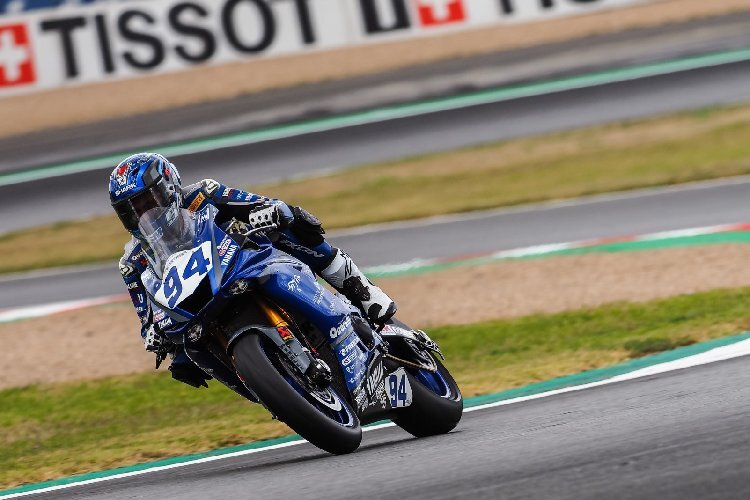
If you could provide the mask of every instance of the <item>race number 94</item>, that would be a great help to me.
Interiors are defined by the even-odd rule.
[[[208,272],[211,265],[210,261],[203,252],[207,248],[203,245],[194,250],[187,259],[179,259],[177,263],[170,269],[164,281],[163,293],[168,302],[169,308],[174,308],[185,296],[193,292],[197,287],[202,279]]]
[[[410,406],[412,402],[412,391],[410,383],[403,368],[400,368],[388,376],[388,385],[390,400],[390,404],[392,408],[405,407]]]

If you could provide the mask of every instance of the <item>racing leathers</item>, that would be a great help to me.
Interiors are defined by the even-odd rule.
[[[209,203],[219,209],[214,222],[221,225],[235,219],[254,227],[262,227],[272,221],[279,227],[269,233],[275,247],[289,254],[303,262],[362,310],[364,315],[375,323],[384,323],[396,312],[396,305],[384,292],[367,280],[347,254],[329,244],[325,239],[321,223],[312,215],[300,207],[290,206],[280,200],[272,199],[238,189],[230,188],[210,179],[183,188],[183,208],[193,212],[201,210]],[[172,320],[160,308],[152,308],[141,279],[141,274],[147,269],[149,262],[139,240],[133,237],[127,244],[119,266],[122,275],[141,323],[141,336],[147,350],[156,352],[161,350],[169,341],[160,333],[172,326]],[[174,378],[195,387],[206,386],[206,380],[211,378],[193,363],[179,346],[174,346],[172,364],[169,368]]]

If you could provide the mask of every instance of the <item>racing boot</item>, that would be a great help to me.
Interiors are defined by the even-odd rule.
[[[339,249],[334,249],[336,255],[330,265],[320,273],[321,277],[333,287],[345,296],[362,311],[364,316],[377,325],[383,325],[396,313],[397,309],[396,303],[378,287],[371,283],[361,272],[346,253]]]

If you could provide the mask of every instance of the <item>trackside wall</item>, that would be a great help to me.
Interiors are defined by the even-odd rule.
[[[189,70],[193,68],[325,51],[348,47],[383,43],[594,12],[654,0],[188,0],[129,0],[78,5],[68,3],[59,7],[0,17],[0,97],[87,84],[122,80]]]

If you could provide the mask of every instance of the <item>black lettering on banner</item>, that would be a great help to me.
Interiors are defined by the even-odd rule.
[[[109,74],[113,73],[115,70],[115,66],[112,53],[108,30],[106,23],[105,15],[100,14],[95,15],[95,23],[96,29],[104,71]]]
[[[378,9],[378,0],[360,0],[360,4],[366,31],[369,34],[373,34],[398,30],[409,28],[411,24],[409,18],[407,7],[404,0],[388,0],[384,3],[389,4],[395,17],[395,22],[390,26],[383,26],[381,20]]]
[[[511,14],[515,11],[514,7],[513,0],[500,0],[500,6],[503,14]]]
[[[213,57],[216,51],[216,39],[210,30],[202,27],[185,23],[181,18],[183,13],[191,11],[196,15],[202,18],[206,18],[209,14],[207,10],[201,5],[193,3],[179,3],[171,8],[168,15],[170,24],[176,32],[181,34],[199,39],[202,43],[203,47],[201,51],[197,53],[191,53],[181,44],[175,47],[176,53],[185,60],[191,62],[198,63],[206,61]]]
[[[504,14],[511,14],[515,12],[515,0],[500,0],[500,8]],[[539,0],[540,6],[545,9],[552,9],[555,5],[555,0]],[[599,2],[602,0],[568,0],[576,3],[580,3],[584,4],[589,3]]]
[[[144,61],[136,59],[134,55],[131,51],[127,51],[122,54],[124,59],[133,67],[139,69],[151,69],[156,67],[164,61],[165,57],[165,50],[161,41],[154,36],[139,31],[135,31],[130,25],[132,20],[140,19],[151,25],[155,25],[155,20],[152,16],[145,12],[137,10],[127,10],[121,14],[118,20],[118,28],[121,35],[124,39],[130,42],[142,44],[151,47],[153,54],[151,58]]]
[[[316,38],[312,23],[309,7],[309,0],[292,0],[295,4],[301,34],[303,42],[307,45],[315,44]]]
[[[66,78],[70,79],[78,76],[79,72],[72,37],[73,31],[86,25],[86,21],[84,17],[72,17],[68,18],[44,21],[40,25],[43,32],[54,31],[59,32],[64,54],[66,71]]]
[[[276,28],[275,19],[269,5],[264,0],[228,0],[223,9],[222,14],[222,27],[226,35],[229,42],[237,51],[245,53],[256,53],[264,51],[273,43],[276,33]],[[261,18],[261,24],[263,27],[263,35],[258,43],[251,45],[245,45],[238,37],[234,20],[236,8],[244,2],[249,3],[255,6]]]

